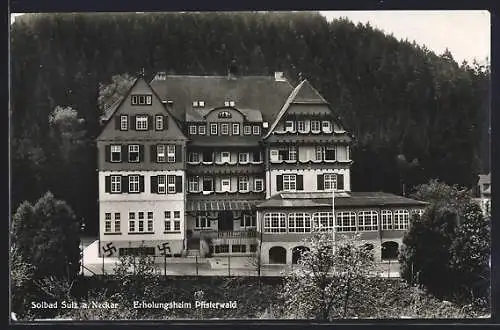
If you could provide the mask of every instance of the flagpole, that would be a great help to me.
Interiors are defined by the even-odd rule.
[[[335,249],[336,231],[336,226],[335,207],[335,185],[332,189],[332,215],[333,221],[332,240],[332,252],[335,253]]]

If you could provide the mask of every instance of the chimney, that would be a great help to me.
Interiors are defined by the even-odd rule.
[[[275,81],[286,81],[285,76],[284,78],[284,73],[282,72],[275,72],[274,77],[275,75]]]
[[[235,79],[238,74],[238,69],[235,58],[233,59],[230,64],[228,68],[228,79]]]

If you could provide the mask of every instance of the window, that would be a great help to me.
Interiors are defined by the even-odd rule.
[[[252,129],[253,129],[253,135],[260,135],[260,126],[254,125]]]
[[[110,149],[111,153],[111,162],[121,162],[121,145],[111,145]]]
[[[121,178],[123,177],[116,175],[112,175],[111,178],[111,193],[121,193]]]
[[[394,229],[397,230],[404,230],[408,229],[409,225],[409,214],[408,210],[395,210],[394,213]]]
[[[245,253],[246,251],[246,245],[232,245],[232,252],[235,253]]]
[[[305,121],[297,121],[297,130],[300,132],[305,132]]]
[[[255,244],[251,244],[250,247],[250,252],[256,252],[257,250],[257,245]]]
[[[244,128],[244,135],[251,135],[251,126],[249,125],[245,125]]]
[[[307,213],[292,213],[288,215],[288,231],[291,232],[295,232],[299,233],[310,232],[311,230],[311,218],[309,214]]]
[[[198,107],[198,101],[193,101],[193,107]]]
[[[321,121],[314,120],[310,122],[311,130],[311,132],[318,133],[321,131],[320,122]]]
[[[139,162],[140,158],[139,153],[139,145],[129,145],[128,148],[128,152],[129,162]]]
[[[296,190],[296,175],[285,174],[282,176],[283,180],[283,190],[285,191]]]
[[[136,130],[148,130],[148,116],[144,115],[140,115],[136,116]]]
[[[151,105],[152,103],[152,96],[150,95],[132,95],[131,97],[131,101],[132,105]]]
[[[138,212],[138,231],[140,232],[144,232],[144,212]]]
[[[335,146],[317,146],[316,149],[316,160],[336,160],[336,150]]]
[[[190,125],[189,127],[189,131],[190,135],[196,135],[197,133],[197,126],[195,125]]]
[[[175,145],[167,145],[167,162],[174,162],[176,161],[175,154]]]
[[[167,178],[167,191],[169,194],[172,193],[176,193],[176,179],[174,175],[168,175]]]
[[[166,146],[162,144],[158,145],[157,146],[157,162],[160,163],[165,162],[166,158],[165,157],[165,152]]]
[[[188,162],[195,163],[199,163],[200,161],[200,154],[196,152],[190,152],[188,155]]]
[[[264,188],[263,186],[264,180],[259,178],[255,178],[254,181],[254,191],[259,192],[264,190]]]
[[[164,214],[165,219],[171,219],[171,211],[165,211]]]
[[[105,232],[111,232],[111,213],[105,213]]]
[[[286,148],[285,148],[278,150],[278,160],[283,161],[296,161],[297,151],[296,146],[291,145]],[[271,156],[272,158],[272,154],[273,150],[271,150]]]
[[[239,191],[243,191],[245,192],[249,190],[249,180],[248,176],[242,176],[238,178],[240,179],[239,180],[238,187]]]
[[[240,223],[240,227],[243,228],[255,227],[256,225],[256,221],[255,217],[251,214],[244,214],[241,218]]]
[[[270,160],[273,161],[278,161],[283,159],[280,159],[280,155],[279,150],[275,149],[271,149],[273,150],[270,150]]]
[[[221,245],[216,245],[215,247],[215,251],[213,252],[218,253],[228,253],[229,251],[229,246],[228,244],[225,244]]]
[[[248,163],[249,159],[249,153],[239,153],[239,163]]]
[[[229,133],[229,125],[230,124],[225,123],[221,124],[221,134],[224,135],[228,135]]]
[[[331,122],[329,121],[322,121],[322,129],[324,133],[330,133],[331,131]]]
[[[127,178],[129,178],[129,192],[133,193],[137,193],[140,192],[139,183],[139,175],[131,175]]]
[[[128,116],[126,115],[121,115],[120,118],[120,130],[128,130]]]
[[[129,214],[129,232],[135,232],[136,228],[135,227],[135,213],[131,212]]]
[[[205,106],[205,102],[203,101],[199,101],[198,104],[199,102],[199,107],[204,107]]]
[[[158,175],[158,187],[157,189],[159,194],[165,194],[166,190],[166,176],[164,175]]]
[[[211,177],[203,177],[203,191],[210,192],[212,192],[214,190],[213,185],[213,178]]]
[[[210,227],[210,222],[206,215],[207,214],[199,214],[196,218],[195,228],[201,229],[202,228],[206,228]]]
[[[205,162],[213,162],[213,152],[209,151],[204,151],[202,155],[203,155],[202,157],[202,161]]]
[[[221,152],[221,161],[222,163],[226,162],[230,162],[230,152]]]
[[[188,177],[188,188],[189,192],[198,192],[200,191],[199,186],[199,177],[195,176],[193,177]]]
[[[228,102],[230,101],[225,101],[224,104],[224,106],[228,107],[230,103]]]
[[[378,230],[378,213],[374,211],[362,211],[358,212],[358,229],[361,231],[374,231]]]
[[[172,230],[171,227],[171,221],[169,220],[165,220],[164,223],[164,231],[166,231],[167,232]]]
[[[330,190],[330,191],[337,188],[337,175],[335,174],[331,174],[324,174],[323,179],[324,177],[324,189],[326,190]]]
[[[356,216],[355,212],[338,212],[336,215],[336,219],[337,223],[336,226],[336,230],[340,232],[355,232],[356,230]]]
[[[179,219],[180,217],[180,211],[174,211],[174,217],[175,219]]]
[[[211,125],[210,123],[210,135],[217,135],[217,131],[218,125],[216,123],[212,123]]]
[[[234,101],[230,101],[229,104],[232,108],[233,107],[235,106],[235,102]]]
[[[318,212],[313,214],[313,226],[321,231],[326,231],[333,230],[334,225],[333,216],[332,212]]]
[[[240,124],[238,123],[233,123],[232,126],[232,135],[239,135],[240,133]]]
[[[206,133],[206,126],[202,125],[203,126],[199,126],[198,129],[198,134],[201,135],[205,135]]]
[[[393,229],[392,212],[388,210],[382,210],[381,213],[381,222],[382,230],[391,230]]]
[[[158,130],[163,130],[164,128],[164,117],[162,115],[159,115],[155,116],[155,129]]]
[[[175,222],[174,220],[174,231],[180,231],[180,221],[176,220]]]
[[[231,181],[229,178],[224,178],[226,179],[221,179],[221,191],[224,192],[228,192],[230,191]]]
[[[129,212],[129,218],[130,220],[134,220],[135,218],[135,213],[133,212]]]
[[[296,124],[292,121],[285,121],[285,132],[294,132],[295,130],[294,124]]]
[[[153,212],[148,212],[147,215],[147,230],[148,232],[152,232],[154,231],[153,228]]]
[[[289,151],[288,160],[292,161],[296,161],[296,159],[297,151],[296,146],[289,146],[288,153]]]
[[[284,213],[265,213],[264,218],[264,231],[268,233],[273,233],[286,232],[286,217]]]
[[[121,218],[121,214],[119,213],[115,213],[114,230],[117,234],[118,233],[121,231],[121,224],[120,222]]]

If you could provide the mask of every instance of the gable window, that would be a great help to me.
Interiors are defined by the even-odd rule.
[[[150,95],[132,95],[131,98],[131,104],[134,105],[151,105],[152,103],[152,96]]]
[[[291,232],[300,232],[302,233],[311,231],[311,218],[309,214],[307,213],[292,213],[288,215],[288,231]]]
[[[329,121],[322,121],[322,129],[324,133],[330,133],[331,131],[331,122]]]
[[[224,192],[229,192],[231,188],[231,180],[228,178],[223,178],[225,179],[221,179],[221,191]]]
[[[319,133],[321,130],[320,121],[314,120],[313,119],[310,123],[311,132],[315,133]]]
[[[225,123],[221,124],[221,134],[224,135],[228,135],[229,133],[229,125],[230,124]]]
[[[264,180],[260,178],[255,178],[254,181],[254,191],[259,192],[264,190],[264,188],[263,183],[264,185]]]
[[[158,193],[161,194],[165,194],[166,190],[166,176],[164,175],[158,175]]]
[[[232,116],[230,112],[228,111],[222,111],[218,113],[218,118],[231,118]]]
[[[337,225],[336,227],[337,231],[342,232],[355,232],[356,230],[356,216],[355,212],[338,212],[336,217],[337,219]]]
[[[206,133],[206,126],[202,125],[203,126],[199,126],[198,129],[198,134],[201,135],[205,135]]]
[[[286,215],[283,213],[276,213],[272,212],[274,213],[265,213],[264,216],[264,231],[268,233],[273,233],[286,232]]]
[[[139,183],[139,175],[131,175],[128,177],[129,181],[129,192],[133,193],[137,193],[140,192]]]
[[[200,154],[196,152],[190,152],[188,155],[188,162],[193,163],[199,163],[200,161]]]
[[[190,135],[196,135],[197,133],[197,126],[195,125],[190,125],[189,127],[189,131]]]
[[[232,135],[239,135],[240,133],[240,124],[238,123],[233,123],[232,126]]]
[[[323,175],[324,181],[324,189],[326,190],[330,190],[330,191],[337,188],[337,174],[327,173]]]
[[[249,190],[249,180],[248,176],[240,176],[238,182],[238,187],[239,191],[245,192]]]
[[[175,193],[176,191],[176,180],[174,175],[168,175],[167,178],[168,193]]]
[[[121,193],[121,178],[123,178],[119,175],[111,175],[111,193]]]
[[[160,163],[165,162],[166,158],[165,157],[165,152],[166,146],[161,144],[162,145],[157,145],[157,162]]]
[[[212,123],[211,125],[210,123],[210,135],[217,135],[218,133],[217,134],[218,129],[218,125],[216,123]]]
[[[286,191],[296,190],[296,175],[284,174],[283,177],[283,190]]]
[[[378,213],[374,211],[362,211],[358,212],[358,229],[361,231],[374,231],[378,230]]]
[[[294,123],[295,125],[294,121],[285,121],[285,132],[294,132],[295,130]]]
[[[111,145],[110,149],[111,153],[111,162],[121,162],[121,145]]]
[[[395,210],[394,213],[394,230],[404,230],[408,229],[409,225],[409,214],[408,210]]]
[[[128,116],[126,115],[121,115],[120,118],[120,130],[124,130],[122,131],[128,130]]]
[[[200,191],[199,186],[199,178],[198,176],[188,177],[188,188],[189,192],[198,192]]]
[[[249,159],[249,153],[239,153],[239,163],[248,163]]]
[[[167,145],[167,162],[174,162],[176,161],[175,156],[175,145]]]
[[[297,121],[297,130],[300,132],[305,132],[305,121]]]
[[[313,223],[314,227],[321,231],[325,231],[332,230],[334,226],[334,224],[332,212],[318,212],[313,214]]]
[[[251,135],[251,126],[249,125],[245,125],[244,128],[244,135]]]
[[[382,230],[391,230],[393,229],[392,212],[389,210],[382,210],[381,213],[381,222]]]
[[[260,126],[254,125],[253,128],[253,135],[260,135]]]
[[[230,162],[230,152],[221,152],[221,161],[222,163],[229,162]]]
[[[128,148],[128,152],[129,162],[139,162],[140,159],[139,154],[139,145],[129,145]]]
[[[144,115],[140,115],[136,116],[136,130],[148,130],[148,116]]]
[[[164,128],[164,123],[163,119],[164,119],[162,115],[159,115],[155,116],[155,126],[156,130],[163,130]]]

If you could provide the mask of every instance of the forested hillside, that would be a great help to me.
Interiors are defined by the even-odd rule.
[[[302,72],[340,114],[348,128],[357,137],[352,156],[355,162],[352,171],[353,189],[359,191],[381,190],[401,193],[401,182],[406,182],[406,189],[433,178],[471,187],[481,166],[480,155],[485,152],[480,141],[487,139],[489,95],[489,69],[475,64],[457,64],[449,53],[437,55],[413,43],[398,40],[366,25],[356,25],[346,20],[337,20],[329,23],[317,13],[198,13],[136,14],[27,14],[17,18],[11,29],[12,207],[16,208],[22,200],[34,200],[49,190],[72,206],[78,217],[84,217],[92,229],[97,229],[97,184],[95,138],[99,131],[97,99],[99,94],[99,84],[109,83],[113,75],[124,73],[135,75],[143,68],[149,78],[157,71],[196,75],[225,74],[231,60],[236,59],[240,74],[265,75],[281,70],[295,84],[298,73]],[[57,106],[61,107],[57,113],[49,116]]]

